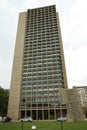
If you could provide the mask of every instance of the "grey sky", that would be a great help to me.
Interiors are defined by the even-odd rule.
[[[1,86],[5,88],[9,88],[10,86],[11,75],[12,69],[13,58],[15,45],[16,33],[17,29],[18,19],[19,12],[23,12],[30,8],[34,8],[44,6],[55,4],[56,4],[57,11],[59,12],[61,29],[63,44],[64,49],[66,66],[68,83],[69,89],[70,87],[79,85],[79,86],[83,85],[87,85],[87,71],[86,66],[87,68],[87,62],[86,58],[87,54],[87,0],[0,0],[0,86]]]

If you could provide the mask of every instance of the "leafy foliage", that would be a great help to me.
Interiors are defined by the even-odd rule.
[[[5,116],[7,114],[8,100],[9,95],[9,91],[0,87],[0,114],[1,116]]]

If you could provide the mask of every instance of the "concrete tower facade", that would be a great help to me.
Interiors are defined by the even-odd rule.
[[[20,13],[19,18],[15,49],[13,66],[11,83],[9,100],[8,111],[8,116],[10,116],[13,120],[17,120],[22,117],[26,116],[30,116],[35,120],[41,119],[42,120],[54,120],[61,116],[61,111],[64,117],[65,115],[66,117],[67,111],[66,103],[61,104],[61,97],[59,91],[60,88],[65,89],[67,89],[67,82],[65,66],[63,48],[61,35],[58,12],[57,14],[55,5],[51,5],[53,6],[42,7],[33,9],[28,9],[27,12]]]

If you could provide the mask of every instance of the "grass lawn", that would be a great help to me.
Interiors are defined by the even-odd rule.
[[[55,122],[57,121],[53,122],[33,122],[29,123],[31,122],[23,123],[23,127],[22,128],[22,123],[0,123],[0,130],[32,130],[32,125],[36,125],[36,130],[61,130],[61,123],[59,122]],[[87,130],[87,121],[84,121],[80,122],[63,122],[63,129],[62,130]]]

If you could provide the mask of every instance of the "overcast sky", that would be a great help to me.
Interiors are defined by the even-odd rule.
[[[10,84],[12,68],[13,58],[14,53],[15,43],[17,28],[19,12],[23,12],[28,10],[26,9],[40,7],[49,5],[56,4],[56,8],[58,13],[59,11],[61,29],[63,44],[64,51],[65,57],[66,69],[67,73],[68,87],[71,88],[73,87],[71,86],[87,86],[87,0],[0,0],[0,86],[2,86],[4,88],[10,88]]]

